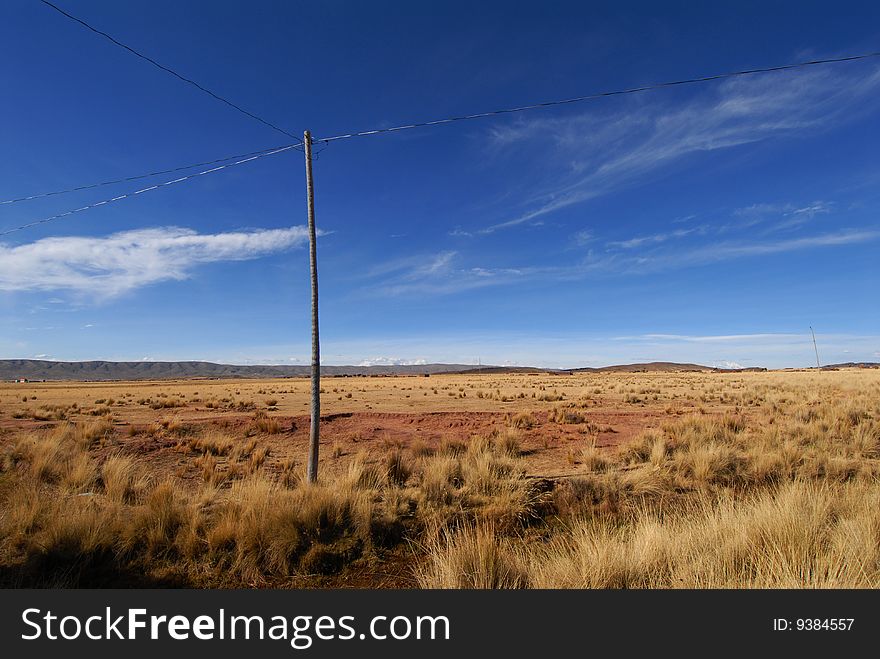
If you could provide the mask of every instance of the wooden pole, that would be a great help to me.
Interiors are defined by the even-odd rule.
[[[816,341],[815,334],[812,327],[810,326],[813,341],[815,354],[816,357],[817,369],[821,369],[818,352]]]
[[[312,346],[311,369],[311,410],[310,439],[307,470],[307,482],[316,483],[318,474],[320,407],[320,358],[318,312],[318,291],[316,237],[312,164],[312,143],[310,131],[304,133],[304,146],[306,173],[307,193],[308,226],[310,250],[311,310],[311,332]]]

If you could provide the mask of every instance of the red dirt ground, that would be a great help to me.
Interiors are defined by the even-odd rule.
[[[321,416],[321,453],[322,473],[338,473],[356,455],[364,455],[368,462],[383,461],[389,448],[410,446],[415,442],[435,448],[443,439],[466,442],[475,435],[486,435],[509,428],[509,414],[497,412],[441,412],[408,414],[371,412],[354,412]],[[585,432],[589,424],[561,424],[548,420],[549,412],[534,412],[535,427],[518,430],[526,469],[530,475],[551,477],[577,472],[577,464],[570,461],[569,454],[576,456],[591,436]],[[190,455],[178,449],[179,438],[149,435],[144,427],[135,426],[136,434],[128,437],[128,424],[118,424],[118,440],[97,453],[122,451],[146,461],[155,475],[171,475],[187,479],[199,477]],[[594,436],[598,447],[611,447],[627,441],[646,428],[657,427],[668,415],[661,411],[641,408],[630,411],[592,411],[584,414],[599,430]],[[265,467],[270,471],[279,470],[281,464],[293,460],[297,466],[304,465],[307,453],[309,426],[309,416],[278,416],[282,433],[254,436],[259,444],[270,448]],[[252,415],[213,416],[188,419],[186,423],[206,427],[215,426],[226,434],[243,437],[252,420]]]

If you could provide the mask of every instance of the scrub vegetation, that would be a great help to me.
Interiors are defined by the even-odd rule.
[[[324,383],[327,397],[380,387],[399,402],[453,392],[465,411],[476,400],[493,424],[472,434],[450,410],[421,438],[369,427],[385,419],[363,406],[337,420],[327,418],[321,480],[313,486],[302,481],[301,418],[284,414],[284,392],[292,383],[214,383],[162,385],[147,396],[120,385],[104,385],[103,399],[54,400],[41,410],[37,405],[47,392],[2,386],[0,399],[0,579],[5,586],[99,586],[155,585],[242,587],[621,588],[880,587],[880,370],[719,374],[667,373],[499,378],[452,376]],[[165,398],[199,414],[169,416],[169,406],[152,406]],[[253,408],[225,388],[254,389]],[[334,434],[334,423],[355,423],[359,431]],[[397,414],[394,423],[411,423],[415,415]],[[19,415],[25,403],[41,417]]]

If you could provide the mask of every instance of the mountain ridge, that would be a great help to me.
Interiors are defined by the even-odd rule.
[[[68,381],[155,380],[209,378],[270,378],[303,377],[310,375],[310,365],[240,365],[191,360],[171,361],[113,361],[99,360],[77,361],[58,361],[27,359],[1,359],[0,364],[0,380],[10,381],[21,378],[32,380]],[[731,372],[747,370],[767,370],[758,368],[742,369],[721,369],[697,364],[668,362],[643,363],[564,369],[558,369],[522,366],[505,366],[449,364],[387,365],[357,366],[352,365],[336,366],[326,365],[321,368],[322,376],[425,375],[447,373],[499,374],[512,373],[554,373],[558,374],[596,372]]]

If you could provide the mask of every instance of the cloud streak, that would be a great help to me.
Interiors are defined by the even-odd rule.
[[[667,248],[659,247],[648,251],[618,252],[604,255],[591,253],[574,270],[581,274],[593,273],[616,274],[643,274],[704,265],[737,259],[772,255],[811,249],[835,247],[877,241],[880,237],[880,228],[846,229],[836,232],[787,239],[765,240],[760,242],[720,241],[682,248]]]
[[[867,74],[844,74],[837,70],[811,71],[788,75],[733,80],[718,85],[675,108],[643,104],[612,117],[589,113],[562,118],[525,120],[508,127],[496,129],[491,133],[493,147],[502,152],[526,144],[532,151],[544,148],[551,150],[540,160],[551,165],[545,170],[549,181],[542,192],[526,204],[532,206],[511,219],[484,227],[478,233],[487,234],[524,224],[542,216],[596,197],[642,178],[687,156],[730,148],[788,135],[807,129],[817,130],[853,114],[852,109],[865,102],[880,85],[880,68],[872,67]],[[554,168],[552,163],[565,163]]]
[[[327,339],[325,347],[323,364],[411,364],[420,363],[499,364],[508,363],[533,366],[567,368],[651,361],[689,362],[726,367],[744,366],[795,367],[816,365],[808,327],[797,333],[788,328],[781,332],[763,331],[764,327],[757,328],[755,333],[707,335],[656,333],[624,337],[573,331],[514,331],[497,328],[481,332],[397,334],[380,338],[362,334],[345,340]],[[839,330],[817,333],[823,363],[876,360],[880,355],[880,334],[850,334]],[[238,356],[203,355],[208,360],[229,363],[270,363],[257,356],[271,350],[308,355],[308,343],[294,345],[250,347],[248,354],[254,359],[245,360]]]
[[[52,237],[17,246],[0,244],[0,291],[34,291],[65,290],[105,299],[115,297],[137,288],[162,281],[186,279],[198,265],[217,262],[249,260],[295,247],[307,241],[307,228],[295,226],[289,228],[208,234],[201,234],[185,228],[168,227],[126,231],[102,237]]]
[[[373,366],[399,366],[420,365],[424,365],[428,362],[424,359],[405,359],[394,357],[386,357],[373,357],[362,360],[358,363],[358,366],[366,367]]]
[[[605,244],[609,248],[632,249],[646,245],[662,243],[674,239],[683,238],[697,232],[705,233],[705,227],[696,227],[688,229],[681,229],[669,232],[637,237],[621,241],[611,241]]]
[[[474,289],[535,281],[578,281],[592,277],[648,274],[744,258],[765,256],[811,249],[830,248],[880,240],[880,229],[847,229],[836,232],[803,237],[760,242],[724,241],[685,247],[665,245],[652,246],[647,252],[635,249],[647,243],[662,243],[681,236],[652,236],[621,242],[618,246],[633,249],[602,254],[591,251],[579,262],[549,266],[497,267],[459,266],[461,257],[457,252],[447,251],[393,261],[375,268],[370,275],[375,281],[366,290],[369,294],[382,296],[437,295],[455,294]]]
[[[385,263],[373,268],[367,276],[376,280],[366,290],[370,295],[395,296],[437,294],[441,295],[458,293],[473,289],[512,283],[513,281],[526,279],[540,272],[541,268],[502,268],[473,266],[469,267],[460,265],[460,255],[454,251],[442,251],[438,253],[408,257]]]
[[[702,343],[756,342],[770,340],[780,340],[804,339],[805,333],[798,334],[768,333],[719,335],[689,335],[656,333],[654,334],[644,334],[632,336],[611,337],[615,341],[647,341],[654,342],[658,341],[669,342]]]

